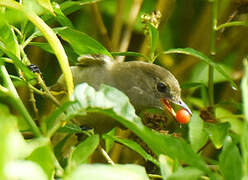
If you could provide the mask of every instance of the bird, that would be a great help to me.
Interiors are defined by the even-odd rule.
[[[72,75],[73,75],[74,84],[77,85],[81,83],[86,83],[98,90],[103,83],[118,89],[127,95],[132,105],[134,106],[136,113],[138,113],[147,108],[154,108],[163,109],[166,107],[171,110],[170,102],[178,105],[192,114],[188,106],[184,102],[181,97],[181,89],[178,81],[171,72],[161,66],[142,61],[131,61],[119,62],[108,56],[104,55],[93,55],[89,54],[87,55],[83,55],[78,58],[78,62],[76,66],[71,66]],[[119,123],[112,119],[101,114],[95,113],[89,113],[86,117],[82,117],[78,119],[79,124],[94,128],[97,131],[105,132],[118,125]],[[51,89],[56,91],[65,90],[64,76],[62,75]]]

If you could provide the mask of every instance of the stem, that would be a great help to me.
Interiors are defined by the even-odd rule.
[[[217,0],[213,0],[212,9],[212,26],[211,31],[210,48],[210,53],[213,57],[214,56],[216,52],[215,48],[216,36],[217,18]],[[214,67],[211,65],[209,65],[208,80],[208,84],[209,102],[209,106],[212,107],[213,107],[213,116],[214,114]],[[214,57],[213,58],[214,60]]]
[[[41,32],[47,40],[50,45],[54,51],[55,54],[57,58],[63,73],[65,77],[65,81],[67,88],[69,97],[73,92],[74,87],[72,75],[69,64],[67,56],[60,41],[57,37],[53,30],[38,16],[32,12],[31,11],[27,11],[24,7],[17,2],[13,0],[1,0],[0,2],[0,6],[4,6],[10,8],[15,9],[22,12]]]
[[[100,12],[98,7],[97,3],[93,3],[95,4],[92,4],[92,8],[93,14],[95,18],[96,23],[98,28],[97,28],[99,31],[101,35],[102,36],[106,46],[107,46],[107,49],[111,51],[112,49],[112,45],[109,37],[108,34],[106,26],[105,26]]]
[[[137,18],[139,11],[143,2],[143,0],[134,0],[134,1],[131,8],[129,15],[129,21],[127,23],[127,27],[124,33],[123,38],[121,42],[120,48],[120,52],[122,52],[127,51],[131,38],[133,27],[134,23]],[[124,61],[125,57],[123,55],[122,57],[118,57],[117,60],[121,62]]]
[[[218,31],[222,29],[227,27],[238,26],[248,26],[248,23],[243,21],[235,21],[231,22],[228,22],[220,25],[216,27],[216,31]]]
[[[149,178],[162,179],[164,178],[160,175],[154,174],[148,174]]]
[[[125,0],[117,0],[116,14],[114,18],[114,21],[112,35],[111,39],[112,41],[112,45],[113,47],[112,46],[113,51],[118,51],[118,45],[120,40],[121,32],[123,24],[123,17],[125,4]]]
[[[9,91],[11,99],[13,100],[13,104],[19,112],[24,118],[29,125],[35,136],[41,136],[40,130],[39,129],[28,112],[21,100],[14,86],[6,69],[4,65],[2,64],[1,63],[0,68],[2,77],[5,84]]]
[[[109,164],[114,165],[115,165],[115,164],[111,158],[109,156],[105,150],[100,146],[99,147],[102,154]]]

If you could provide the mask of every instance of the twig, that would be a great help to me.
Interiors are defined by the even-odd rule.
[[[157,178],[155,179],[159,178],[157,179],[162,179],[164,178],[160,175],[154,174],[148,174],[149,178]]]
[[[114,51],[118,51],[118,45],[120,40],[122,27],[123,25],[123,16],[125,4],[125,0],[117,0],[116,13],[114,20],[113,28],[112,33],[111,42],[112,40],[112,47],[113,45],[112,50]]]
[[[36,100],[34,96],[34,91],[31,89],[29,90],[30,94],[30,101],[32,105],[35,116],[36,121],[37,120],[39,116],[38,110],[36,104]]]
[[[59,101],[53,96],[47,87],[43,80],[39,74],[37,74],[37,79],[39,83],[45,92],[46,94],[45,95],[51,99],[54,103],[56,106],[60,106],[61,105]]]
[[[143,2],[143,0],[134,0],[134,1],[131,8],[128,19],[130,20],[127,22],[127,26],[122,39],[121,42],[120,48],[120,52],[124,52],[127,51],[131,38],[133,27],[134,23],[137,18],[139,11]],[[124,61],[125,57],[123,56],[119,57],[116,59],[121,62]]]
[[[104,24],[101,14],[98,7],[97,3],[93,3],[91,7],[92,7],[92,11],[94,15],[97,26],[97,30],[98,29],[100,33],[103,38],[104,42],[107,47],[107,49],[111,51],[112,50],[112,46],[111,41],[108,35],[107,29]]]
[[[102,154],[109,164],[114,165],[115,165],[115,164],[111,158],[109,156],[105,150],[100,146],[99,147]]]

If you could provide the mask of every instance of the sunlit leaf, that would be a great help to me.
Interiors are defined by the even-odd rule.
[[[55,172],[54,161],[53,153],[50,147],[48,146],[43,146],[34,150],[30,156],[27,159],[36,163],[40,165],[46,174],[49,179],[52,179],[54,172]]]
[[[129,51],[127,52],[111,52],[112,56],[131,56],[138,57],[142,57],[146,60],[149,61],[149,57],[146,56],[140,53],[135,52],[131,52]]]
[[[53,1],[53,5],[54,11],[56,15],[55,17],[62,26],[66,26],[72,28],[73,28],[73,26],[69,18],[66,17],[62,11],[59,4],[54,2]],[[67,0],[66,2],[68,2]]]
[[[106,180],[149,180],[149,179],[145,171],[144,167],[136,165],[117,165],[113,166],[109,165],[102,165],[98,164],[92,165],[86,165],[86,164],[78,167],[70,174],[64,179],[67,180],[82,180],[80,179],[89,180],[99,180],[97,179]]]
[[[166,180],[173,172],[173,165],[174,167],[173,163],[174,163],[173,159],[169,158],[169,157],[162,154],[159,157],[160,167],[161,175],[162,175],[164,180]]]
[[[53,8],[51,3],[50,0],[37,0],[40,5],[49,11],[50,11],[50,13],[54,14]]]
[[[182,180],[180,179],[187,180],[198,180],[200,176],[202,176],[204,173],[198,169],[190,167],[188,167],[180,169],[167,178],[169,180]]]
[[[14,31],[8,23],[2,18],[0,18],[0,45],[2,48],[0,49],[6,49],[17,57],[20,58],[20,48],[18,43],[17,38],[15,35]],[[4,50],[3,53],[6,53]]]

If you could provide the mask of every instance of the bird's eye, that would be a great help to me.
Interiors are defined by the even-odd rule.
[[[157,90],[161,92],[166,92],[167,88],[167,87],[164,83],[160,82],[157,84]]]

